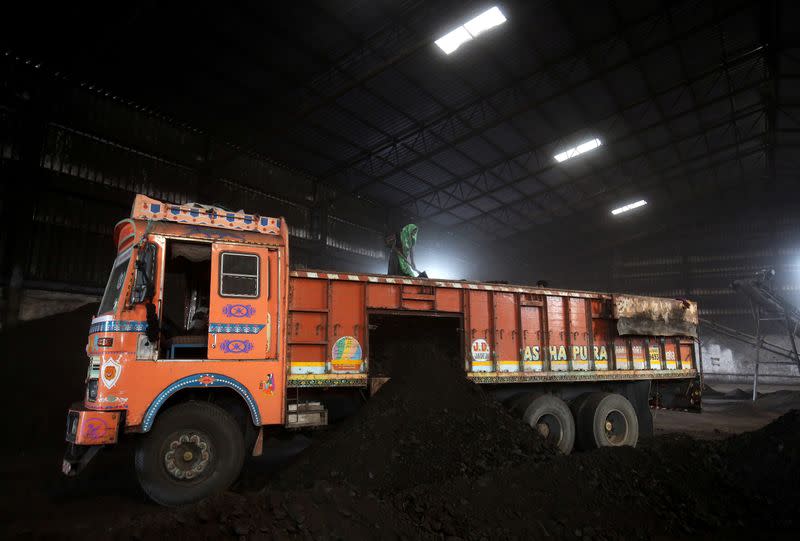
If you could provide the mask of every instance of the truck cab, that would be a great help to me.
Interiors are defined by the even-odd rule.
[[[238,474],[245,454],[258,444],[262,425],[283,423],[285,412],[285,348],[282,327],[286,319],[288,275],[287,233],[282,220],[207,206],[166,204],[140,195],[135,200],[131,217],[117,224],[113,235],[117,253],[98,312],[91,322],[87,345],[88,367],[84,400],[69,410],[66,437],[69,447],[62,466],[66,474],[76,474],[103,445],[114,444],[123,433],[141,433],[136,451],[136,470],[145,492],[156,501],[168,505],[198,499],[227,486]]]

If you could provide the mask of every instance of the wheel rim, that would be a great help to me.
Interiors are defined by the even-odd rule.
[[[557,445],[560,443],[563,437],[563,428],[561,423],[557,417],[551,414],[543,414],[535,423],[534,427],[547,442]]]
[[[194,483],[199,482],[207,478],[213,470],[212,464],[214,457],[212,444],[208,435],[201,431],[193,430],[186,430],[173,433],[166,439],[162,450],[163,462],[166,472],[175,480],[186,483]]]
[[[618,410],[611,410],[605,417],[603,426],[605,438],[610,445],[622,445],[626,441],[628,432],[628,423],[626,418],[623,413]]]

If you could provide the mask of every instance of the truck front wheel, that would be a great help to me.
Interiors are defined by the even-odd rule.
[[[174,506],[195,502],[227,489],[238,477],[244,461],[244,438],[236,419],[222,408],[207,402],[189,401],[175,406],[162,413],[157,419],[151,431],[140,439],[135,450],[135,468],[141,487],[150,498],[161,505]]]

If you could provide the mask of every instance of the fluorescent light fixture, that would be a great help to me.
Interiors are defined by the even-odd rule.
[[[499,8],[495,6],[486,11],[464,24],[464,26],[471,36],[475,37],[484,32],[505,22],[506,22],[506,18],[499,9]]]
[[[595,138],[555,155],[554,157],[558,162],[562,162],[594,149],[602,145],[601,139]]]
[[[627,212],[640,207],[647,205],[647,202],[644,200],[640,200],[635,202],[634,202],[615,209],[611,211],[612,215],[616,215]]]
[[[471,40],[473,38],[462,25],[439,39],[435,41],[435,44],[441,48],[448,55],[455,51],[464,43]]]
[[[462,44],[471,40],[486,31],[503,23],[507,20],[501,11],[495,6],[484,12],[435,41],[436,45],[449,55],[459,48]]]

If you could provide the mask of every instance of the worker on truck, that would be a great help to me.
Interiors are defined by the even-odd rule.
[[[395,275],[428,278],[426,271],[417,271],[414,259],[414,248],[417,242],[418,226],[415,224],[408,224],[402,228],[399,234],[390,235],[387,239],[387,244],[390,248],[388,275]]]

